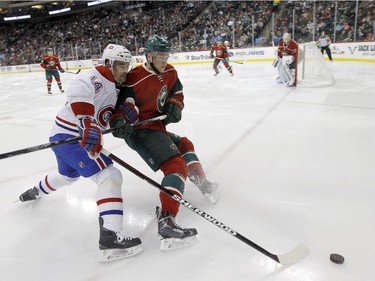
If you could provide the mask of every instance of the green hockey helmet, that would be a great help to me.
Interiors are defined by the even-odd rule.
[[[165,38],[161,36],[155,35],[151,35],[147,40],[144,46],[145,54],[147,55],[148,52],[153,52],[151,53],[158,52],[171,52],[171,43]]]

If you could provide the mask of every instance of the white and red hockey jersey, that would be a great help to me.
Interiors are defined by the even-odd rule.
[[[77,126],[78,120],[70,105],[75,104],[77,109],[77,105],[82,106],[82,113],[84,113],[87,106],[94,107],[95,112],[93,116],[102,129],[108,128],[107,127],[118,97],[118,92],[112,72],[108,67],[102,66],[98,66],[89,71],[81,73],[71,84],[67,92],[67,101],[63,107],[58,112],[53,126],[50,135],[53,136],[57,134],[69,134],[75,136],[79,136],[78,128]]]

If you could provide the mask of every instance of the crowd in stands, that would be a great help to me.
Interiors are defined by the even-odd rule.
[[[254,1],[132,1],[117,2],[94,9],[87,9],[61,16],[26,21],[0,24],[0,65],[12,65],[38,63],[47,47],[52,47],[62,60],[100,58],[101,51],[109,43],[124,44],[134,55],[138,54],[148,36],[152,34],[157,34],[168,37],[172,41],[174,52],[197,51],[209,50],[211,43],[219,38],[230,42],[232,47],[241,48],[256,46],[270,46],[273,39],[276,44],[284,32],[292,32],[298,42],[312,41],[312,33],[317,38],[322,30],[337,42],[354,40],[355,10],[356,1],[336,1],[325,1],[283,1],[276,13],[272,1],[258,0]],[[355,35],[357,41],[374,41],[374,2],[360,1],[357,17],[357,31]],[[2,13],[8,16],[30,12],[30,8],[19,8]],[[61,2],[53,8],[58,8],[83,4],[78,1]],[[42,11],[36,12],[41,14],[52,7],[47,5]],[[272,26],[274,22],[275,35],[272,40]],[[275,21],[271,21],[274,15]]]
[[[291,31],[295,27],[294,31],[298,42],[304,42],[311,41],[319,37],[322,31],[329,35],[334,42],[345,42],[358,41],[374,41],[375,3],[368,1],[359,1],[358,16],[356,34],[354,33],[356,14],[356,1],[289,1],[282,14],[277,20],[275,24],[276,42],[279,38],[285,29]],[[293,23],[293,11],[294,13],[294,26]]]

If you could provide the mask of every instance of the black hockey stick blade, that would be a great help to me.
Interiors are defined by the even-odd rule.
[[[76,72],[65,70],[64,72],[72,74],[76,74],[80,73],[81,69],[80,69]]]
[[[0,160],[2,159],[9,158],[15,156],[29,153],[50,148],[55,146],[69,143],[74,142],[81,140],[81,137],[75,137],[64,140],[63,140],[47,143],[26,148],[9,152],[1,154],[0,155]],[[167,116],[168,115],[162,115],[156,117],[136,122],[131,125],[133,126],[137,126],[156,121],[160,120],[164,120]],[[116,130],[118,128],[111,128],[102,131],[102,134],[107,134]]]
[[[178,196],[166,188],[162,185],[156,182],[139,171],[118,157],[114,155],[107,150],[103,148],[101,152],[123,167],[137,176],[146,181],[179,203],[205,219],[229,234],[238,239],[257,250],[268,257],[281,264],[284,265],[295,263],[304,258],[309,252],[308,247],[302,244],[293,249],[285,254],[279,255],[274,254],[268,251],[250,240],[231,228],[210,215],[200,209],[184,199]]]
[[[243,62],[231,61],[238,64],[243,64]]]

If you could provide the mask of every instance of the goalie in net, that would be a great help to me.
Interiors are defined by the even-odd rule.
[[[306,43],[298,45],[295,41],[290,38],[290,34],[285,33],[281,41],[278,43],[277,56],[272,65],[278,70],[279,75],[277,78],[277,82],[282,83],[288,87],[297,86],[297,80],[299,87],[326,87],[334,84],[334,79],[326,63],[320,50],[315,42]]]
[[[273,62],[273,66],[278,69],[279,76],[276,79],[278,83],[283,83],[288,87],[296,86],[297,80],[297,71],[296,67],[298,62],[298,45],[291,37],[289,33],[285,33],[279,43],[278,42],[277,55],[275,61]]]

